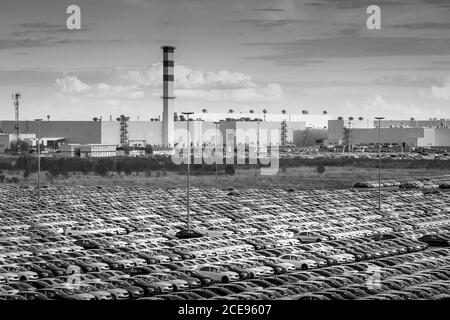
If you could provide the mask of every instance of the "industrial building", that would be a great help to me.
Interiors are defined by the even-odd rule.
[[[11,136],[15,135],[39,134],[41,141],[45,141],[45,147],[56,150],[60,150],[63,155],[113,155],[113,146],[118,147],[138,146],[143,148],[146,144],[161,148],[187,145],[186,131],[189,124],[183,119],[182,114],[174,113],[174,58],[175,46],[162,46],[163,56],[163,83],[162,106],[162,122],[160,117],[151,121],[130,121],[129,117],[122,115],[115,120],[105,121],[98,119],[90,121],[19,121],[19,102],[20,94],[16,94],[13,98],[16,114],[15,121],[1,121],[0,129]],[[303,131],[307,128],[324,128],[332,117],[325,112],[319,115],[310,115],[305,111],[301,114],[289,114],[285,112],[278,114],[269,114],[265,109],[260,113],[253,111],[246,113],[209,113],[204,111],[192,114],[189,121],[190,143],[195,146],[201,146],[216,143],[216,135],[218,143],[232,142],[236,145],[243,144],[257,144],[261,145],[278,144],[286,145],[294,143],[294,136],[299,136],[298,132]],[[3,150],[10,146],[11,140],[2,139]]]
[[[380,131],[378,128],[378,121],[375,121],[373,127],[363,128],[352,121],[340,120],[330,120],[328,123],[328,138],[324,141],[327,146],[335,146],[375,145],[379,143],[380,135],[382,144],[398,145],[406,148],[417,147],[427,147],[450,148],[450,129],[444,121],[422,120],[403,120],[393,121],[389,120],[381,121]]]

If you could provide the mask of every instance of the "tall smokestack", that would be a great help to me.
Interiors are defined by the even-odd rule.
[[[162,46],[163,54],[163,120],[163,144],[167,146],[173,146],[174,123],[173,106],[173,100],[175,99],[174,92],[174,54],[175,46]]]

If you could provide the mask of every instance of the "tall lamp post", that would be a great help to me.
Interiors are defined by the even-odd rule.
[[[218,191],[218,157],[217,152],[218,148],[217,143],[218,145],[218,134],[217,136],[218,128],[218,124],[219,126],[220,122],[214,122],[215,126],[216,126],[215,139],[215,175],[216,193],[216,199],[217,201]]]
[[[38,206],[39,208],[41,203],[40,200],[40,124],[43,119],[34,119],[34,121],[38,122],[37,142],[38,163],[37,179],[38,185]]]
[[[188,158],[187,165],[187,224],[188,234],[192,233],[191,232],[190,223],[190,163],[191,158],[190,153],[191,149],[190,142],[190,134],[189,123],[190,121],[189,116],[193,114],[193,112],[183,112],[181,113],[187,116],[187,146],[188,150],[187,157]]]
[[[378,201],[379,199],[378,208],[381,213],[381,153],[382,149],[381,142],[381,120],[385,119],[383,118],[385,117],[376,117],[375,119],[379,120],[378,121],[379,148],[379,165],[378,184]]]

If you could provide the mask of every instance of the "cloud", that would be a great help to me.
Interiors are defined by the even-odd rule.
[[[87,97],[102,99],[119,99],[130,100],[141,99],[145,97],[145,93],[136,85],[123,86],[121,85],[113,85],[102,83],[95,85],[89,85],[81,81],[75,76],[64,76],[66,77],[56,79],[55,86],[57,88],[63,93],[68,94],[79,94],[88,93]]]
[[[281,84],[273,83],[262,84],[253,81],[250,75],[242,73],[223,70],[215,72],[206,72],[199,70],[194,70],[178,64],[175,68],[175,94],[178,98],[207,100],[212,101],[219,101],[223,100],[240,102],[247,101],[282,101],[284,94]],[[118,68],[108,81],[90,85],[83,82],[75,76],[66,76],[61,79],[57,79],[55,85],[61,92],[75,94],[87,93],[87,97],[99,99],[112,99],[133,100],[145,98],[147,93],[154,97],[160,97],[162,85],[162,65],[159,63],[142,70],[127,70]]]
[[[374,0],[315,0],[310,2],[307,2],[303,5],[307,6],[320,8],[327,7],[332,7],[336,9],[364,9],[371,5],[375,4],[381,6],[394,6],[392,5],[401,6],[405,6],[410,4],[411,0],[379,0],[375,2]],[[444,0],[435,0],[438,1],[446,1]],[[434,0],[427,0],[432,1]]]
[[[256,11],[267,12],[282,12],[286,11],[286,9],[280,8],[259,8],[261,9],[256,9]]]
[[[55,86],[64,93],[79,93],[88,91],[92,88],[90,86],[84,83],[74,76],[65,76],[65,77],[60,79],[60,78],[56,79]]]
[[[414,30],[435,29],[439,29],[450,30],[450,23],[436,22],[426,22],[424,23],[415,23],[401,24],[395,25],[392,27],[397,28],[401,28]]]
[[[176,65],[174,70],[176,87],[178,89],[227,89],[250,88],[258,86],[252,81],[251,76],[241,73],[231,72],[224,70],[216,72],[204,72],[200,70],[193,70],[181,65]],[[145,87],[158,88],[162,87],[162,80],[163,68],[161,63],[157,63],[144,70],[129,70],[122,74],[122,70],[118,70],[120,79]]]
[[[190,99],[202,99],[212,101],[226,100],[237,101],[280,101],[283,96],[283,92],[282,87],[278,84],[273,83],[271,84],[261,85],[252,80],[251,76],[243,73],[236,72],[232,72],[225,70],[214,72],[206,72],[199,70],[193,70],[187,67],[180,65],[175,65],[175,94],[179,97]],[[144,70],[131,70],[124,73],[118,69],[120,79],[129,83],[140,86],[159,90],[162,86],[162,66],[159,62]],[[153,95],[159,95],[159,91]]]
[[[257,27],[265,27],[263,28],[272,27],[280,27],[292,24],[309,23],[312,21],[297,19],[242,19],[238,21],[242,23],[250,24]]]
[[[112,99],[110,98],[129,99],[133,100],[137,99],[141,99],[145,97],[145,93],[136,85],[127,86],[115,85],[110,85],[105,83],[101,83],[96,85],[95,91],[89,95],[90,97],[99,98]]]
[[[450,39],[442,38],[417,38],[413,37],[409,38],[395,37],[339,37],[335,38],[309,39],[304,39],[288,42],[269,42],[247,43],[242,45],[247,46],[254,46],[269,47],[278,50],[279,54],[265,56],[269,60],[282,61],[287,59],[310,58],[341,58],[364,57],[401,56],[447,55],[450,55]]]
[[[210,90],[186,89],[176,90],[176,96],[188,99],[198,99],[212,101],[224,101],[247,102],[251,101],[256,102],[279,102],[283,100],[284,94],[282,88],[279,84],[268,84],[265,86],[250,88],[223,90],[212,89]]]
[[[429,95],[433,98],[439,100],[450,101],[450,79],[447,79],[446,83],[441,86],[432,86],[430,89]]]
[[[394,117],[399,115],[399,118],[412,117],[419,119],[426,119],[436,117],[442,117],[446,115],[442,110],[419,107],[417,105],[399,102],[388,101],[381,94],[375,94],[362,104],[354,104],[349,101],[345,101],[346,110],[354,115],[363,114],[370,118],[374,118],[375,116]]]
[[[418,87],[427,87],[438,84],[442,84],[445,82],[443,77],[435,76],[426,76],[415,74],[410,75],[385,75],[378,77],[373,80],[374,84],[378,85],[393,86]]]

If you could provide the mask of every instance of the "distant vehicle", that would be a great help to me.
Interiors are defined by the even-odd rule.
[[[425,235],[421,237],[418,238],[418,240],[426,243],[431,246],[450,246],[450,237],[445,235],[436,234],[432,234],[430,235]]]
[[[300,232],[296,234],[295,233],[296,238],[302,242],[303,243],[309,243],[316,242],[327,241],[328,239],[328,237],[323,236],[316,233],[310,232]]]
[[[179,239],[186,239],[195,238],[199,238],[204,236],[203,234],[197,231],[193,230],[183,229],[176,233],[175,236],[176,237]]]

